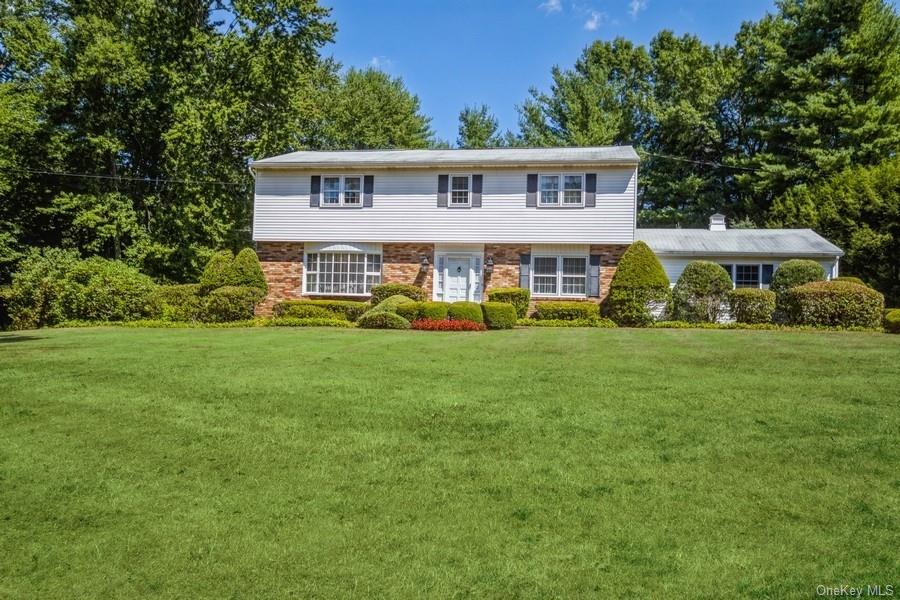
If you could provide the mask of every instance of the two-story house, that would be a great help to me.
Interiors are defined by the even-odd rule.
[[[622,254],[635,238],[638,156],[631,146],[591,148],[297,152],[252,162],[255,184],[253,238],[269,284],[269,294],[261,309],[266,312],[279,300],[303,297],[366,299],[373,285],[389,282],[416,284],[426,289],[433,299],[446,301],[469,300],[481,301],[490,288],[516,286],[530,288],[535,299],[580,299],[601,301]]]

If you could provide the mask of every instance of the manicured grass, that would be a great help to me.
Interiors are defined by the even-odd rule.
[[[85,329],[0,334],[0,598],[489,597],[538,598],[588,596],[812,598],[817,584],[900,584],[900,337],[877,334],[664,330],[520,330],[467,334],[316,329],[149,330]]]

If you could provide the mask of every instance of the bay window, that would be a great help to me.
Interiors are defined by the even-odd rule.
[[[305,264],[305,294],[346,295],[368,295],[372,287],[381,283],[381,267],[382,259],[380,254],[353,252],[320,252],[307,254]]]
[[[536,296],[560,296],[583,297],[587,295],[587,284],[588,260],[586,256],[534,256],[532,263],[532,293]]]

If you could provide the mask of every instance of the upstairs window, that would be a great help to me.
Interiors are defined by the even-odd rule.
[[[334,207],[345,206],[351,207],[362,205],[362,176],[323,176],[322,181],[322,205]]]
[[[549,174],[539,176],[540,182],[540,206],[550,207],[567,206],[584,206],[584,176],[580,174]]]
[[[467,175],[450,175],[450,206],[470,206],[470,177]]]

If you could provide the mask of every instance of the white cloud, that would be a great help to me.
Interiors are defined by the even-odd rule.
[[[587,19],[584,24],[584,28],[589,31],[593,31],[597,29],[603,23],[607,20],[607,16],[605,13],[592,10],[588,11],[589,15]]]
[[[390,69],[394,62],[385,56],[373,56],[369,63],[370,66],[376,69]]]
[[[561,0],[547,0],[541,4],[537,7],[542,10],[547,14],[549,14],[562,11],[562,5]]]
[[[638,13],[646,9],[647,5],[647,0],[630,0],[629,5],[629,13],[633,19],[637,18]]]

